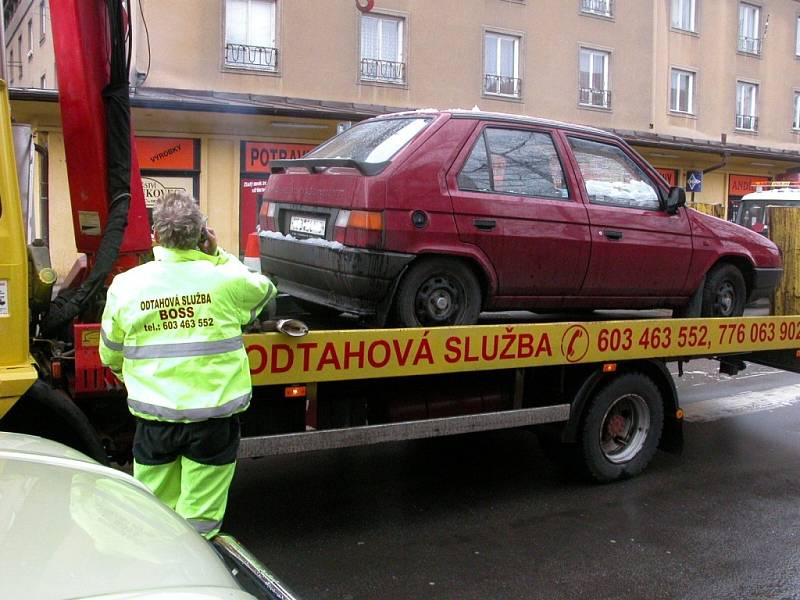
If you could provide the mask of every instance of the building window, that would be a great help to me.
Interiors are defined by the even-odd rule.
[[[795,52],[796,56],[800,57],[800,17],[797,18],[796,35],[796,47]]]
[[[613,17],[613,0],[580,0],[580,6],[581,12],[609,17]]]
[[[760,22],[760,7],[751,4],[741,3],[739,7],[739,36],[738,49],[739,51],[757,55],[761,53]]]
[[[225,25],[225,65],[229,67],[274,71],[277,67],[276,24],[275,0],[226,0]]]
[[[794,101],[793,130],[800,130],[800,92],[794,92]]]
[[[757,113],[757,105],[758,85],[741,81],[737,83],[736,110],[736,121],[735,125],[737,129],[752,131],[757,131],[758,120]]]
[[[39,6],[39,14],[40,36],[40,45],[44,40],[46,35],[47,27],[47,18],[46,14],[47,8],[47,4],[46,0],[41,0]]]
[[[503,35],[495,33],[486,33],[484,47],[484,94],[514,97],[520,98],[521,94],[521,80],[519,76],[519,54],[520,38],[516,36]]]
[[[28,21],[27,28],[27,39],[28,51],[27,55],[29,60],[31,60],[33,56],[33,47],[32,43],[33,35],[33,23],[32,19]]]
[[[694,114],[695,78],[695,73],[689,71],[677,69],[672,69],[671,74],[670,111],[681,113]]]
[[[360,75],[362,81],[375,81],[402,84],[406,82],[406,72],[403,54],[403,19],[393,17],[373,15],[361,15],[361,46]]]
[[[17,53],[19,58],[18,67],[18,75],[21,80],[23,76],[23,52],[22,48],[23,48],[22,36],[21,33],[18,37],[17,49]]]
[[[46,74],[42,74],[40,78],[40,89],[46,89]]]
[[[8,84],[13,85],[14,81],[14,65],[15,67],[14,58],[14,51],[12,48],[9,52],[9,61],[8,63],[10,80]]]
[[[671,13],[671,23],[672,27],[678,29],[686,31],[695,32],[695,20],[696,0],[672,0]]]
[[[581,48],[580,53],[579,98],[579,104],[589,106],[611,108],[611,93],[609,87],[609,64],[610,52]]]

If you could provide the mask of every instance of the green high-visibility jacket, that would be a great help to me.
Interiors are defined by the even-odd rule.
[[[219,249],[214,257],[199,250],[176,250],[158,246],[153,249],[155,260],[117,275],[109,288],[101,326],[100,358],[123,381],[127,389],[129,410],[135,415],[147,419],[181,422],[190,422],[233,415],[246,409],[249,405],[252,389],[247,357],[242,338],[242,326],[252,321],[278,290],[267,277],[249,270],[235,257]]]

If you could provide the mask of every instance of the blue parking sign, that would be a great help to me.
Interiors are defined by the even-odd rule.
[[[687,191],[692,192],[701,192],[702,190],[703,172],[698,170],[687,171],[686,186]]]

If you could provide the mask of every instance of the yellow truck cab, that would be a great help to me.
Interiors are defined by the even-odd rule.
[[[0,78],[0,246],[3,250],[0,256],[0,419],[37,379],[37,373],[33,365],[33,358],[29,355],[27,286],[28,282],[28,266],[21,208],[16,171],[7,82]]]

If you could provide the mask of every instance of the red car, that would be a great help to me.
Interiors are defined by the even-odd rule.
[[[654,169],[619,137],[597,129],[532,118],[473,111],[426,111],[392,114],[364,121],[325,143],[302,159],[274,161],[259,215],[262,269],[276,279],[281,290],[302,301],[403,326],[431,326],[475,323],[481,310],[517,309],[544,310],[671,307],[686,316],[741,316],[746,302],[772,293],[783,271],[779,250],[770,240],[739,226],[686,208],[683,188],[670,188]]]

